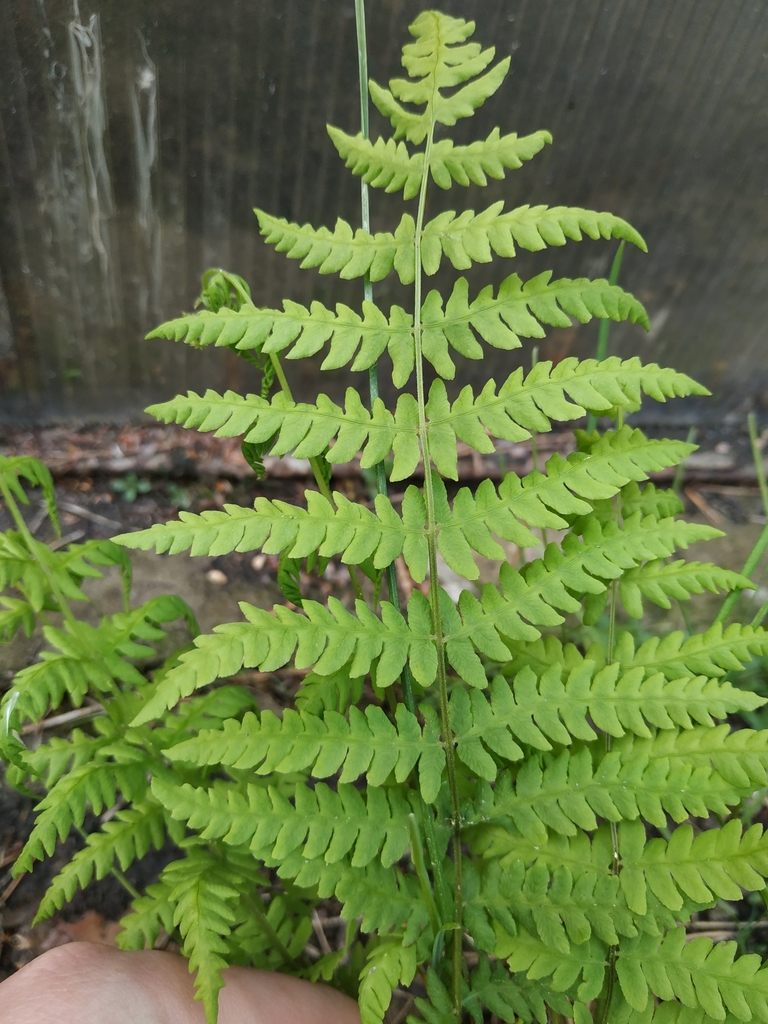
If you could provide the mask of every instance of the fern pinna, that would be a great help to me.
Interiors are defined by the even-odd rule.
[[[229,349],[266,370],[261,395],[190,393],[150,409],[160,420],[243,438],[244,454],[259,472],[264,452],[310,459],[317,483],[300,506],[258,496],[252,508],[230,505],[118,538],[127,547],[196,555],[260,550],[281,556],[281,581],[291,603],[266,611],[243,603],[243,621],[218,626],[149,683],[113,672],[111,697],[98,727],[16,757],[50,787],[20,866],[24,870],[91,807],[98,811],[119,789],[126,804],[56,878],[40,913],[51,913],[80,886],[170,836],[180,855],[134,903],[120,940],[129,949],[153,943],[162,929],[177,934],[212,1022],[224,964],[256,964],[342,985],[358,994],[363,1024],[382,1022],[394,989],[420,982],[417,1012],[431,1024],[495,1015],[505,1021],[634,1024],[768,1020],[768,972],[754,956],[736,956],[735,943],[684,939],[691,914],[766,885],[768,837],[730,817],[740,801],[766,782],[768,732],[729,729],[727,716],[763,703],[723,678],[768,648],[768,635],[759,627],[717,624],[704,632],[653,637],[639,645],[616,619],[708,591],[743,589],[750,581],[720,567],[674,558],[676,552],[718,532],[677,519],[680,501],[648,481],[649,475],[682,462],[692,445],[648,438],[622,421],[641,402],[707,392],[683,374],[631,359],[545,361],[479,389],[448,390],[460,363],[594,317],[648,324],[642,304],[606,280],[507,277],[475,293],[461,276],[445,298],[424,283],[445,262],[457,270],[588,236],[646,245],[629,223],[608,213],[537,205],[425,216],[427,189],[485,184],[535,157],[551,136],[500,134],[459,146],[442,133],[499,90],[510,63],[470,40],[474,24],[429,10],[415,20],[401,60],[408,76],[369,89],[395,134],[375,141],[330,127],[331,140],[354,175],[414,203],[390,233],[337,221],[333,229],[296,224],[256,210],[263,238],[303,266],[365,282],[362,306],[283,303],[282,309],[258,308],[241,278],[218,272],[203,311],[163,324],[151,336]],[[576,431],[577,450],[521,477],[514,473],[450,494],[444,481],[457,479],[457,441],[488,454],[497,439],[519,441],[590,413],[614,418],[616,427],[603,433]],[[371,395],[349,388],[342,406],[322,394],[312,403],[294,401],[282,363],[322,354],[322,367],[370,371]],[[252,708],[226,680],[244,667],[273,671],[290,664],[310,672],[283,718]],[[349,567],[355,600],[319,603],[302,595],[300,566],[320,571],[332,556]],[[344,947],[310,962],[304,952],[317,903],[331,897],[348,923]],[[371,505],[356,504],[331,488],[331,467],[358,454],[380,483]],[[456,604],[439,585],[438,558],[468,580],[478,579],[477,556],[499,561],[498,583],[463,590]],[[565,615],[608,620],[607,641],[578,646],[560,636]],[[39,715],[49,702],[41,682],[22,679],[4,705],[13,726],[22,694],[27,714]],[[376,306],[371,285],[392,273],[413,290],[410,308]],[[530,550],[548,529],[563,537],[517,569],[508,563],[500,539]],[[375,392],[385,352],[400,396],[391,410]],[[392,563],[401,556],[413,583],[430,582],[402,602]],[[423,486],[409,483],[400,504],[387,497],[386,462],[390,480],[406,480],[423,465]]]

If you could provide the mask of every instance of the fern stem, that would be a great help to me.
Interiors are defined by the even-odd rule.
[[[449,712],[445,648],[441,618],[436,539],[437,528],[426,407],[421,325],[422,275],[421,240],[424,221],[429,170],[434,134],[434,119],[430,125],[424,152],[424,166],[419,194],[414,243],[415,272],[414,283],[414,319],[413,323],[419,431],[424,471],[424,493],[426,509],[426,531],[430,580],[429,594],[437,658],[437,678],[442,731],[450,796],[453,838],[452,845],[454,865],[454,918],[455,929],[453,947],[453,1013],[457,1021],[461,1019],[462,1001],[463,950],[461,864],[460,804]]]
[[[76,634],[78,623],[72,612],[66,599],[49,567],[39,556],[35,541],[10,490],[4,480],[0,476],[0,492],[15,523],[25,542],[27,548],[40,567],[55,598],[60,612],[72,630],[74,636]]]
[[[365,139],[369,139],[369,101],[365,7],[364,0],[355,0],[361,119],[361,133]],[[431,863],[441,920],[446,920],[449,915],[447,886],[438,849],[433,817],[429,808],[421,797],[422,813],[427,851]],[[410,669],[407,663],[403,667],[400,679],[404,703],[409,712],[415,716],[417,712]],[[385,570],[390,601],[395,608],[401,609],[400,595],[395,564],[391,562]],[[361,225],[364,231],[371,233],[369,190],[363,176],[361,180]],[[379,396],[378,362],[369,368],[369,395],[371,410]],[[388,491],[385,464],[382,460],[374,466],[377,493],[387,497]],[[367,271],[363,278],[364,300],[373,303],[373,285]],[[418,855],[423,867],[423,851],[419,844],[418,853],[414,854],[414,866]],[[412,839],[412,851],[416,849]]]
[[[599,326],[596,353],[596,360],[601,361],[607,358],[610,327],[610,319],[602,319]],[[615,285],[618,281],[625,245],[625,241],[621,240],[619,244],[610,269],[608,281],[609,285]],[[587,432],[591,432],[596,429],[597,419],[592,412],[587,415]]]
[[[431,890],[429,878],[424,861],[422,839],[415,814],[411,813],[408,817],[408,822],[411,850],[411,859],[421,886],[422,892],[435,936],[439,933],[441,926],[440,916]]]
[[[355,10],[359,80],[359,90],[361,121],[361,134],[366,140],[370,137],[369,122],[369,100],[366,25],[364,0],[355,0]],[[361,189],[361,227],[369,235],[371,231],[370,216],[370,205],[368,185],[363,176],[360,183]],[[385,570],[390,601],[396,608],[400,609],[400,598],[396,570],[393,562]],[[415,714],[415,702],[412,683],[409,670],[406,666],[401,677],[401,683],[405,702],[408,710]],[[369,390],[370,406],[372,410],[379,393],[378,361],[369,368]],[[388,491],[385,466],[383,460],[374,466],[377,493],[386,496]],[[366,272],[363,279],[364,299],[369,302],[373,302],[373,285],[370,278],[370,273]]]
[[[768,545],[768,523],[763,529],[741,570],[742,575],[751,577]],[[730,593],[723,603],[717,615],[714,620],[714,624],[724,623],[740,596],[740,591],[736,590]]]
[[[532,465],[535,472],[539,473],[539,459],[537,433],[534,431],[531,436]],[[532,356],[531,360],[533,370],[539,361],[539,345],[534,345],[532,349]],[[546,528],[542,526],[541,531],[542,544],[545,552],[548,544],[548,536]]]
[[[754,412],[748,413],[748,428],[752,455],[764,510],[764,512],[768,517],[768,488],[761,450],[757,433],[757,427],[756,418]]]
[[[297,962],[280,938],[268,919],[259,893],[247,893],[242,895],[244,902],[262,930],[282,957],[286,964],[296,967]]]
[[[110,869],[110,873],[128,893],[132,899],[136,899],[140,898],[141,894],[130,882],[124,873],[120,868],[114,866]],[[87,842],[88,834],[81,826],[73,825],[74,830],[78,833],[83,841]]]

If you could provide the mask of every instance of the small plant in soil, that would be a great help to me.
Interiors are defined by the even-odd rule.
[[[124,546],[200,556],[253,551],[281,555],[280,580],[290,603],[268,611],[242,603],[242,620],[219,626],[149,678],[125,667],[139,640],[156,636],[149,613],[117,623],[123,647],[89,647],[69,618],[48,636],[59,649],[19,675],[2,708],[17,779],[42,779],[48,790],[17,870],[29,870],[91,807],[124,804],[54,881],[39,914],[49,915],[91,878],[126,866],[169,835],[180,856],[134,901],[119,940],[126,949],[153,944],[162,930],[177,935],[212,1022],[224,965],[249,963],[335,984],[358,995],[363,1024],[381,1022],[396,988],[418,984],[415,1012],[432,1024],[493,1015],[505,1021],[694,1024],[768,1019],[768,969],[727,942],[685,938],[692,914],[766,885],[768,841],[760,826],[742,827],[737,806],[766,780],[768,730],[730,729],[727,716],[765,703],[722,678],[768,648],[762,627],[718,623],[699,633],[674,632],[636,644],[617,612],[640,618],[645,601],[665,607],[704,591],[744,589],[749,579],[714,565],[675,559],[676,552],[718,531],[678,519],[680,500],[648,481],[649,474],[680,464],[692,445],[650,438],[623,422],[642,402],[707,392],[685,375],[634,359],[544,361],[477,389],[450,387],[462,363],[594,317],[648,324],[642,304],[607,280],[505,277],[499,287],[473,288],[460,271],[583,238],[615,238],[645,249],[640,235],[620,217],[577,208],[503,205],[426,216],[430,190],[484,185],[534,158],[551,136],[492,133],[468,145],[454,144],[447,131],[501,88],[510,62],[471,40],[474,24],[428,10],[414,21],[401,59],[406,75],[369,91],[394,134],[374,141],[331,127],[328,132],[343,161],[370,186],[401,194],[407,208],[391,230],[372,234],[367,223],[314,228],[256,211],[264,240],[305,267],[363,282],[361,306],[258,308],[242,278],[219,271],[207,276],[201,311],[162,325],[151,336],[229,349],[265,372],[261,394],[188,393],[149,410],[162,421],[243,438],[245,456],[260,471],[264,453],[309,459],[317,482],[299,505],[258,497],[251,508],[232,504],[118,538]],[[576,430],[576,450],[521,477],[512,472],[449,496],[445,482],[457,479],[457,442],[491,454],[498,439],[517,442],[588,414],[614,419],[606,432]],[[323,353],[322,370],[345,367],[368,375],[368,388],[347,390],[345,402],[293,400],[286,365]],[[26,751],[13,732],[66,700],[79,707],[89,694],[105,707],[97,726]],[[289,665],[306,672],[291,710],[260,713],[229,679],[247,668],[271,673]],[[355,602],[311,600],[301,591],[307,573],[322,573],[331,557],[347,566]],[[373,502],[356,504],[331,489],[331,469],[358,454],[376,482]],[[332,899],[346,927],[339,948],[307,954],[316,907]],[[452,600],[440,586],[439,559],[469,581],[478,579],[477,556],[498,561],[497,580]],[[392,273],[411,291],[408,307],[376,305],[372,286]],[[589,646],[565,642],[560,631],[566,615],[607,626]],[[501,541],[534,550],[544,531],[559,531],[540,556],[514,568]],[[444,262],[460,273],[445,295],[427,285]],[[377,394],[385,368],[400,394],[392,410]],[[398,589],[397,558],[413,584],[406,602]],[[415,476],[397,506],[387,493]]]

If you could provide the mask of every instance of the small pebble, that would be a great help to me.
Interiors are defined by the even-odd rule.
[[[266,564],[267,558],[266,554],[260,553],[253,557],[250,562],[250,567],[255,571],[261,571]]]
[[[220,586],[225,585],[229,580],[223,571],[214,568],[205,573],[205,578],[211,583]]]

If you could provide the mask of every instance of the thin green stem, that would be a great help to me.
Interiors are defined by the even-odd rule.
[[[435,936],[437,935],[441,927],[441,918],[434,900],[429,878],[424,860],[422,839],[416,816],[412,812],[408,817],[408,822],[411,850],[411,859],[422,889],[422,893]]]
[[[531,436],[532,464],[533,470],[538,473],[539,469],[539,458],[537,436],[535,430]],[[538,362],[539,352],[539,345],[534,345],[532,349],[532,369],[534,369]],[[545,552],[548,544],[548,536],[546,528],[542,526],[541,531],[542,544]]]
[[[768,517],[768,488],[761,450],[757,433],[756,417],[753,411],[748,414],[748,428],[752,455],[764,510],[764,512]]]
[[[596,360],[601,361],[607,358],[610,326],[610,320],[604,318],[600,323],[598,334],[596,353]],[[625,245],[623,239],[619,244],[610,269],[608,281],[609,285],[615,285],[618,281]],[[596,427],[596,415],[589,413],[587,419],[587,431],[592,432]]]
[[[365,139],[369,139],[369,101],[365,7],[364,0],[355,0],[361,122],[361,133]],[[427,805],[422,800],[423,820],[427,849],[431,864],[439,906],[444,920],[449,914],[448,890],[438,850],[433,818]],[[417,711],[409,665],[405,664],[400,679],[404,703],[409,712],[415,715]],[[401,609],[401,604],[395,563],[390,563],[385,570],[390,601],[396,609]],[[369,191],[367,183],[361,178],[361,226],[365,232],[371,232]],[[369,367],[369,393],[371,410],[379,396],[378,364]],[[374,466],[376,477],[377,493],[386,496],[388,491],[385,465],[382,460]],[[365,301],[373,302],[373,286],[367,271],[363,279]]]
[[[280,954],[285,962],[293,967],[297,966],[297,962],[280,938],[268,919],[260,895],[256,893],[248,893],[243,895],[243,900],[264,933],[269,939],[273,946]]]
[[[741,570],[742,575],[749,577],[757,566],[768,545],[768,524],[766,524],[751,551]],[[733,591],[726,598],[714,620],[714,624],[725,622],[737,601],[740,595],[740,591]]]
[[[751,623],[752,628],[756,628],[760,626],[768,613],[768,601],[765,601],[753,619]]]
[[[685,471],[687,463],[687,459],[683,459],[678,465],[676,469],[675,475],[671,489],[674,495],[679,496],[684,481]],[[696,440],[698,432],[696,426],[691,426],[686,437],[686,444],[694,444]]]
[[[136,899],[140,898],[140,893],[130,882],[120,868],[114,866],[109,870],[112,875],[124,889],[128,892],[132,899]],[[88,833],[79,826],[74,825],[74,829],[80,836],[86,843],[88,838]]]
[[[461,926],[463,906],[461,875],[462,865],[459,794],[449,712],[445,644],[442,627],[437,559],[437,527],[426,406],[422,340],[421,310],[422,298],[422,268],[421,243],[425,212],[428,177],[434,134],[434,121],[427,135],[424,157],[424,167],[419,195],[415,229],[414,332],[416,381],[418,412],[418,426],[424,470],[424,493],[426,509],[426,532],[430,581],[429,595],[437,657],[437,679],[442,731],[451,804],[453,840],[452,845],[454,865],[454,917],[455,931],[453,945],[453,1013],[458,1021],[461,1017],[463,961],[463,931]]]

